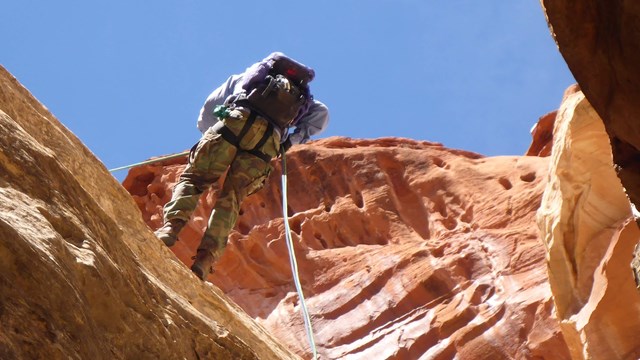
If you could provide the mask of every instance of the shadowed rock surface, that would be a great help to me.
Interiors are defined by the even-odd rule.
[[[157,240],[142,220],[139,212],[130,196],[86,147],[42,106],[4,68],[0,67],[0,210],[0,359],[292,359],[299,358],[276,342],[269,334],[215,288],[199,281]]]
[[[582,279],[580,284],[571,283],[565,284],[553,291],[565,334],[575,358],[605,358],[638,359],[640,343],[632,334],[637,334],[637,292],[630,291],[628,265],[634,251],[631,244],[638,242],[636,225],[631,222],[630,201],[637,209],[640,204],[640,78],[640,3],[626,0],[592,0],[580,1],[556,0],[541,0],[552,33],[560,51],[583,91],[587,100],[574,101],[582,114],[590,120],[564,120],[568,123],[576,122],[581,125],[564,125],[569,138],[556,155],[560,169],[570,164],[581,163],[572,170],[558,170],[552,176],[554,184],[564,184],[561,189],[555,189],[557,198],[577,197],[569,207],[564,206],[553,215],[562,226],[557,227],[562,235],[558,242],[568,244],[566,259],[570,264],[560,265],[555,261],[555,267],[567,266],[572,275],[560,270],[561,278]],[[632,265],[640,287],[640,248],[637,247]],[[575,135],[577,127],[584,128],[593,127],[591,140]],[[590,232],[584,232],[585,217],[595,221]],[[609,301],[619,286],[619,303]],[[546,230],[554,229],[553,220],[547,219]],[[613,167],[621,183],[611,178]],[[590,237],[599,228],[605,235]],[[573,146],[571,137],[579,138],[578,146]],[[550,272],[555,275],[554,264],[552,260]],[[605,322],[603,314],[608,314],[609,320]],[[594,148],[585,149],[587,143]],[[628,200],[619,191],[627,194]],[[606,131],[605,139],[601,131]]]
[[[290,219],[304,289],[320,353],[326,359],[475,359],[569,359],[569,354],[555,318],[546,272],[545,249],[539,237],[535,217],[546,181],[548,157],[484,157],[470,152],[448,149],[439,144],[394,138],[362,140],[335,137],[292,148],[288,154]],[[264,189],[247,199],[242,206],[242,213],[225,253],[209,280],[235,300],[242,308],[297,353],[309,355],[292,280],[284,238],[280,194],[279,164],[274,161],[275,170]],[[184,165],[175,159],[168,163],[133,168],[124,182],[152,229],[161,226],[161,207],[170,197],[171,190]],[[180,241],[171,249],[189,266],[216,195],[214,190],[204,196],[187,229],[180,234]]]
[[[585,95],[604,123],[611,142],[614,162],[618,168],[618,174],[632,202],[640,209],[640,120],[640,55],[640,2],[627,0],[541,0],[552,32],[561,53]]]
[[[440,144],[393,138],[358,140],[336,137],[293,148],[289,153],[290,219],[304,287],[322,359],[639,359],[640,300],[628,263],[640,235],[624,191],[636,205],[640,199],[638,73],[638,4],[623,0],[578,2],[541,0],[560,49],[584,92],[569,88],[559,111],[543,116],[535,129],[528,157],[489,157],[444,147]],[[0,270],[0,358],[282,359],[310,356],[289,268],[280,200],[278,163],[265,189],[246,200],[226,252],[209,279],[215,287],[199,281],[187,270],[216,194],[208,193],[171,254],[149,231],[160,226],[160,212],[184,164],[184,158],[132,169],[124,183],[130,194],[120,187],[95,157],[5,70],[0,68]]]
[[[330,138],[290,150],[289,211],[302,279],[322,359],[639,359],[640,300],[628,263],[640,235],[624,191],[636,206],[640,201],[640,70],[640,3],[627,0],[541,0],[557,44],[585,95],[576,88],[567,91],[561,109],[540,118],[527,157],[490,157],[446,148],[439,144],[392,138],[369,140]],[[246,201],[226,252],[209,279],[215,287],[199,281],[187,270],[216,193],[207,194],[172,254],[149,231],[160,226],[160,211],[185,163],[183,159],[132,169],[124,183],[130,195],[109,175],[101,163],[9,74],[0,67],[0,313],[0,359],[44,358],[149,359],[284,359],[310,357],[285,248],[277,163],[266,188]]]

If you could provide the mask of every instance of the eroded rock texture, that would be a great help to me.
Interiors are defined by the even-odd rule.
[[[325,359],[564,359],[570,358],[556,319],[546,273],[545,252],[535,221],[547,175],[548,157],[485,157],[472,153],[448,149],[439,144],[392,138],[369,140],[331,138],[293,148],[288,154],[290,219],[304,289],[312,319],[320,354]],[[289,267],[280,202],[279,164],[274,161],[275,170],[265,188],[245,201],[240,220],[210,280],[238,303],[248,313],[299,354],[309,354]],[[166,202],[183,166],[174,159],[172,164],[149,165],[132,169],[125,183],[152,229],[161,226],[161,206]],[[189,266],[215,197],[215,192],[209,192],[173,251]]]
[[[525,154],[529,156],[541,156],[543,157],[550,156],[553,146],[554,140],[553,136],[555,120],[558,113],[556,110],[541,116],[538,121],[531,130],[532,140],[529,148]],[[577,83],[568,87],[563,94],[563,102],[570,96],[576,92],[580,92],[580,89]]]
[[[0,359],[292,359],[297,357],[279,344],[239,308],[216,289],[199,281],[158,241],[141,219],[138,210],[128,194],[93,155],[4,69],[0,67],[0,210]]]
[[[602,121],[581,92],[566,97],[556,119],[549,180],[538,216],[539,225],[548,250],[549,279],[562,329],[574,359],[640,359],[640,342],[637,335],[640,331],[640,295],[636,290],[629,264],[634,245],[640,237],[640,232],[632,217],[628,199],[613,167],[610,143]]]
[[[582,1],[562,0],[541,0],[551,29],[561,52],[575,78],[580,85],[586,97],[603,120],[613,148],[613,159],[619,170],[618,174],[632,202],[640,209],[640,120],[640,66],[640,2],[629,0],[586,0]]]

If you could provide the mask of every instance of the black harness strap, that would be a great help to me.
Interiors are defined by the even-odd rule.
[[[221,135],[223,139],[238,148],[240,148],[239,144],[242,139],[247,133],[256,121],[257,114],[255,111],[251,111],[249,116],[245,124],[237,136],[221,121],[217,122],[213,127],[215,131]],[[261,159],[266,162],[270,162],[271,156],[265,154],[259,150],[273,134],[274,126],[268,121],[268,125],[263,135],[253,149],[246,151],[249,153]]]
[[[272,157],[262,152],[255,150],[246,151],[255,156],[268,163],[271,161]]]
[[[260,158],[266,162],[270,162],[271,158],[272,157],[260,151],[261,148],[272,135],[274,130],[274,127],[271,122],[268,122],[268,126],[263,135],[254,148],[248,151],[251,154]]]
[[[239,142],[240,142],[254,124],[257,116],[257,113],[254,111],[250,111],[250,113],[245,124],[241,130],[237,137],[238,141]]]
[[[274,126],[269,122],[267,128],[264,133],[260,140],[256,144],[252,150],[259,150],[266,142],[272,135],[274,130]]]
[[[239,143],[239,141],[235,134],[228,128],[226,126],[222,121],[218,121],[213,127],[214,131],[222,136],[223,139],[233,145],[237,147],[238,147]]]
[[[250,129],[253,125],[256,119],[257,115],[254,111],[251,111],[249,116],[245,124],[237,136],[225,125],[223,121],[218,121],[213,127],[215,131],[221,135],[223,139],[235,146],[239,147],[240,142]]]

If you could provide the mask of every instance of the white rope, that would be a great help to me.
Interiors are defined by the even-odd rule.
[[[184,152],[180,153],[161,157],[148,160],[141,162],[112,169],[109,170],[109,172],[113,172],[125,169],[131,168],[137,166],[154,163],[166,160],[185,156],[189,154],[189,150]]]
[[[288,218],[287,188],[286,163],[284,152],[282,153],[282,198],[283,216],[285,228],[285,235],[294,282],[300,302],[301,309],[308,339],[314,360],[317,359],[317,352],[312,329],[311,322],[299,278],[299,273],[292,240]],[[187,155],[190,152],[185,152],[149,160],[138,163],[109,170],[111,172],[146,164],[153,163],[173,158]]]
[[[292,272],[294,281],[299,298],[308,340],[313,354],[313,360],[317,359],[317,352],[312,329],[310,317],[308,312],[299,278],[298,269],[291,236],[288,218],[287,188],[286,167],[286,163],[284,159],[284,153],[282,154],[283,160],[282,187],[282,200],[283,214],[285,229],[285,234]]]

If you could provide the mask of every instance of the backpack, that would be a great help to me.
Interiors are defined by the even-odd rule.
[[[281,53],[274,53],[247,72],[243,87],[245,91],[234,100],[234,105],[246,107],[256,112],[281,129],[285,129],[295,123],[297,119],[307,111],[312,97],[310,93],[308,83],[313,80],[315,74],[313,70]]]

